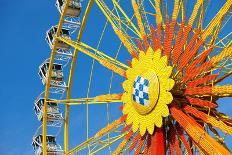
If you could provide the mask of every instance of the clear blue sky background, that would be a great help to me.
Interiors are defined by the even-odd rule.
[[[0,114],[0,155],[29,155],[33,154],[31,146],[32,137],[35,131],[40,124],[36,118],[33,109],[33,102],[43,89],[42,84],[38,76],[38,67],[50,54],[50,50],[45,41],[45,32],[53,25],[57,24],[59,18],[59,14],[55,7],[55,0],[44,0],[40,1],[32,0],[31,1],[25,0],[18,1],[0,0],[0,24],[1,36],[0,41],[1,49],[1,70],[0,79],[1,83],[0,92],[1,103]],[[85,97],[87,89],[87,82],[91,64],[91,60],[82,54],[80,54],[77,64],[77,69],[75,76],[73,94],[74,97]],[[71,118],[71,126],[70,133],[72,137],[70,144],[71,148],[85,139],[85,129],[82,127],[85,126],[85,106],[73,107],[70,112]],[[102,15],[95,5],[94,5],[90,19],[91,22],[88,23],[84,32],[83,41],[95,47],[101,31],[97,30],[103,28],[105,21]],[[90,96],[108,92],[110,72],[96,64],[96,69],[93,76],[93,84],[91,88]],[[95,132],[106,124],[106,108],[103,104],[102,106],[90,106],[90,136],[92,136]],[[106,33],[106,37],[103,40],[104,44],[99,48],[104,51],[110,49],[108,55],[115,56],[114,52],[110,51],[116,51],[118,44],[117,37],[111,35],[113,30],[109,28]],[[222,5],[226,1],[222,0],[212,1],[209,7],[210,12],[207,13],[205,21],[208,22]],[[219,101],[220,110],[230,115],[232,110],[231,99],[225,99]],[[111,93],[117,93],[121,91],[121,84],[122,80],[116,75]],[[121,114],[118,110],[118,105],[110,105],[111,117],[111,121],[117,118]],[[119,59],[125,62],[127,55],[125,51],[119,55]],[[229,136],[226,140],[231,150],[232,147],[232,140]],[[231,23],[223,32],[228,33],[231,29]],[[62,134],[59,140],[62,144]],[[86,7],[86,1],[84,1],[83,6]],[[231,78],[226,81],[231,83]],[[191,14],[188,10],[187,14]],[[189,8],[192,6],[189,3]]]

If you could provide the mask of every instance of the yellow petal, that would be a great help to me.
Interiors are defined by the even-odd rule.
[[[147,129],[150,134],[153,134],[154,130],[154,127],[155,125],[153,121],[152,122],[150,121],[148,125],[147,123]]]
[[[129,85],[129,80],[125,80],[122,84],[124,91],[128,91]]]
[[[174,87],[175,81],[173,79],[169,78],[167,82],[166,89],[168,91],[169,91]]]
[[[163,58],[162,56],[160,60],[164,63],[163,64],[167,65],[168,60],[167,62],[167,56],[163,56]]]
[[[146,125],[142,124],[140,124],[140,133],[142,137],[145,133],[146,131]]]
[[[169,104],[172,102],[173,98],[172,94],[169,92],[164,92],[166,93],[161,93],[159,98],[158,103]]]
[[[149,47],[146,53],[146,57],[145,55],[146,59],[148,59],[152,60],[154,53],[153,49],[150,47]]]
[[[137,117],[132,118],[134,119],[132,126],[132,130],[134,133],[138,130],[139,126],[139,121]]]
[[[139,56],[139,60],[143,60],[145,56],[145,53],[142,51],[140,51]]]
[[[155,122],[156,126],[160,128],[162,125],[162,117],[161,116],[157,116]]]
[[[131,104],[129,103],[125,103],[124,107],[123,108],[123,114],[127,114],[130,113],[130,112],[132,109],[133,108]]]
[[[153,59],[153,60],[155,63],[160,59],[161,55],[161,51],[162,50],[158,49],[154,52]]]
[[[169,66],[166,67],[161,70],[163,71],[158,73],[160,73],[159,76],[161,78],[166,77],[170,77],[171,76],[173,67]]]
[[[128,125],[132,123],[134,119],[132,118],[135,117],[134,114],[135,113],[131,110],[128,114],[127,116],[126,123]]]
[[[169,110],[167,105],[163,105],[162,114],[163,117],[167,117],[169,114]]]
[[[131,63],[133,68],[134,67],[138,64],[138,61],[139,63],[138,59],[134,58],[133,58]]]
[[[137,75],[135,71],[131,68],[129,68],[126,72],[127,78],[131,80],[133,79],[134,81],[134,79]]]
[[[170,91],[173,87],[175,83],[175,81],[174,80],[170,78],[162,77],[163,78],[159,78],[160,87],[163,87],[160,89],[164,90],[162,91]],[[163,88],[164,88],[166,89],[162,89]]]
[[[158,62],[154,63],[154,70],[158,77],[160,77],[163,73],[163,69],[164,71],[165,65],[160,61],[156,61]]]

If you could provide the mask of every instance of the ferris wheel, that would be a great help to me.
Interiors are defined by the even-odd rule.
[[[46,33],[46,40],[51,50],[50,58],[46,59],[39,67],[39,76],[45,89],[35,101],[34,106],[35,113],[41,125],[34,135],[32,145],[36,155],[59,154],[69,155],[74,154],[147,154],[151,155],[174,154],[219,154],[224,155],[231,154],[224,139],[232,134],[232,118],[217,109],[221,106],[217,101],[225,97],[232,97],[232,84],[231,80],[232,68],[232,36],[231,32],[232,0],[225,0],[218,10],[207,10],[212,3],[222,3],[222,1],[198,0],[191,1],[185,0],[136,0],[126,1],[114,0],[110,1],[106,0],[57,0],[55,5],[60,13],[60,19],[58,24],[51,27]],[[85,128],[86,138],[71,149],[69,143],[74,138],[69,132],[71,127],[70,110],[72,106],[84,107],[86,111],[85,124],[79,124],[79,128]],[[74,74],[77,69],[78,53],[82,53],[83,57],[92,59],[88,75],[79,73],[78,76],[88,80],[86,97],[74,98],[73,85],[75,81]],[[93,79],[93,72],[97,65],[106,69],[110,73],[108,78],[110,83],[105,92],[97,91],[94,96],[89,95]],[[107,123],[103,127],[100,121],[94,124],[99,129],[93,135],[89,134],[90,119],[89,108],[94,105],[95,113],[104,104]],[[86,29],[86,25],[91,17],[98,20],[98,12],[104,17],[104,21],[100,21],[91,25]],[[90,36],[86,36],[85,42],[83,38],[86,33],[98,25],[104,25]],[[105,36],[116,41],[107,40],[104,51],[100,48]],[[120,116],[114,120],[110,119],[112,113],[117,111]],[[215,12],[212,18],[207,18],[207,12]],[[63,144],[59,144],[57,140],[58,136],[62,136]],[[109,109],[110,105],[116,105],[120,108]],[[95,46],[91,45],[90,40],[98,44]],[[113,89],[113,84],[122,89]],[[100,34],[99,39],[92,35]],[[113,82],[116,76],[121,79]],[[99,77],[106,76],[98,72]]]

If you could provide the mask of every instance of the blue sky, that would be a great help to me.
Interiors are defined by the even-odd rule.
[[[33,110],[33,105],[34,101],[43,89],[42,84],[38,76],[38,67],[50,54],[50,50],[45,41],[45,32],[53,25],[57,24],[59,18],[59,14],[55,6],[55,0],[50,1],[46,0],[38,1],[32,0],[30,1],[26,0],[16,1],[0,0],[0,22],[1,36],[0,40],[1,50],[1,74],[0,78],[1,82],[0,93],[1,101],[0,116],[0,155],[16,155],[18,154],[29,155],[33,154],[31,146],[32,137],[35,131],[40,124],[37,120]],[[88,77],[92,60],[83,54],[79,54],[74,79],[74,85],[72,93],[73,97],[85,97],[88,84]],[[85,130],[81,127],[85,125],[85,106],[80,106],[71,108],[70,115],[71,128],[70,133],[72,137],[70,141],[71,148],[85,139]],[[84,32],[83,41],[92,46],[96,47],[99,36],[101,32],[97,30],[103,28],[105,21],[103,16],[94,4],[91,15]],[[90,96],[107,93],[111,74],[109,71],[97,64],[93,75],[93,79]],[[99,129],[106,124],[106,105],[99,106],[90,106],[90,137]],[[107,28],[106,35],[103,40],[103,44],[99,49],[103,51],[110,49],[107,54],[115,57],[115,52],[119,44],[116,36],[112,36],[112,28]],[[209,6],[210,13],[206,14],[206,21],[210,20],[224,2],[224,0],[219,0]],[[221,111],[231,116],[232,106],[230,105],[231,99],[226,99],[219,101]],[[115,75],[112,88],[112,93],[117,93],[121,91],[121,85],[122,79]],[[120,105],[112,105],[110,108],[111,115],[110,120],[116,119],[120,114],[118,107]],[[121,53],[118,58],[124,62],[128,56],[127,52]],[[229,143],[229,147],[232,148],[231,137],[226,139]],[[231,25],[224,30],[224,33],[228,33],[231,29]],[[62,144],[62,133],[59,140]],[[85,8],[86,1],[82,4]],[[231,83],[231,78],[227,81]]]

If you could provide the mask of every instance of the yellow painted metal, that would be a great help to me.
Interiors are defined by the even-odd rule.
[[[93,155],[107,147],[119,140],[125,137],[126,133],[126,132],[125,132],[120,135],[116,137],[118,138],[115,138],[108,143],[107,143],[95,151],[91,152],[90,155]]]
[[[68,101],[71,97],[72,83],[74,72],[76,62],[78,51],[77,47],[76,49],[75,47],[73,54],[73,56],[70,69],[68,85],[67,94],[67,99]],[[65,108],[65,114],[64,131],[64,147],[65,153],[67,153],[69,149],[69,134],[68,129],[69,125],[68,121],[69,117],[69,105],[66,105]],[[84,28],[90,11],[91,7],[93,3],[93,0],[89,0],[87,7],[85,11],[81,26],[80,27],[77,39],[78,42],[81,39]]]
[[[95,0],[96,3],[102,12],[105,16],[112,26],[114,30],[120,30],[123,34],[125,36],[129,36],[126,38],[128,38],[130,45],[135,51],[138,51],[137,46],[135,46],[134,42],[130,39],[129,35],[127,35],[126,31],[119,25],[122,23],[123,23],[121,19],[117,19],[117,18],[110,10],[104,2],[103,0]],[[130,27],[126,25],[128,29],[129,29],[133,32],[134,32]],[[141,37],[141,35],[136,33],[135,33],[140,39]],[[130,20],[129,17],[128,20]],[[137,31],[139,32],[140,31],[136,30]],[[111,17],[112,16],[114,17]]]
[[[108,133],[114,131],[118,128],[123,125],[123,124],[120,119],[118,119],[116,120],[107,126],[103,128],[92,137],[87,140],[79,145],[72,149],[67,153],[65,154],[71,155],[69,154],[73,154],[82,150],[92,143],[98,141]],[[105,143],[105,147],[104,145],[100,150],[97,151],[99,151],[103,149],[108,146],[110,145],[107,143]],[[123,135],[120,138],[124,137],[126,133],[121,134],[121,133],[117,136]],[[111,142],[110,144],[112,144]]]
[[[219,11],[213,19],[212,21],[211,19],[211,21],[204,30],[202,36],[202,37],[204,40],[209,36],[211,35],[214,30],[221,22],[222,19],[223,21],[223,18],[229,11],[232,5],[232,0],[227,0],[226,2]]]
[[[102,103],[117,102],[121,102],[121,94],[107,94],[103,95],[100,95],[95,97],[89,98],[90,97],[86,98],[78,98],[74,99],[58,100],[52,100],[53,103],[56,103],[76,105],[82,104],[86,102],[88,102],[88,104],[95,104]]]
[[[139,31],[132,21],[131,20],[124,11],[121,7],[116,0],[112,0],[112,1],[118,9],[119,9],[123,16],[129,24],[138,35],[141,39],[143,37],[141,36]],[[127,25],[125,26],[128,26],[126,27],[130,29],[131,28]]]
[[[48,62],[50,63],[49,67],[46,81],[45,92],[44,96],[45,100],[43,110],[43,128],[42,134],[43,136],[42,140],[43,146],[43,155],[47,155],[47,144],[46,140],[47,132],[47,106],[48,102],[47,102],[49,98],[49,93],[51,77],[52,69],[55,55],[56,49],[56,47],[58,43],[58,39],[55,39],[54,43],[50,57],[50,61]],[[60,34],[61,28],[62,30],[62,25],[64,21],[65,14],[68,7],[69,1],[71,0],[66,0],[65,2],[65,6],[61,15],[57,29],[56,36],[58,37]]]
[[[141,15],[139,11],[139,8],[136,2],[134,1],[136,0],[132,0],[132,5],[134,10],[138,25],[140,30],[140,35],[141,33],[142,37],[146,35],[145,29],[143,24]]]
[[[112,155],[118,155],[122,153],[122,151],[126,146],[129,140],[130,139],[123,139],[123,141],[121,142],[113,153]]]
[[[205,1],[203,1],[202,6],[200,12],[200,18],[198,23],[198,27],[201,31],[202,29],[204,16],[205,11],[204,8],[206,4],[205,5]]]
[[[68,100],[54,100],[54,103],[58,103],[68,105],[77,105],[86,104],[86,100],[88,101],[88,104],[105,104],[110,103],[110,104],[114,103],[118,103],[122,102],[121,100],[117,100],[105,101],[93,101],[86,99],[87,100],[72,99]]]
[[[130,68],[126,65],[114,59],[107,55],[102,52],[101,52],[94,48],[82,42],[76,42],[71,40],[71,39],[59,37],[58,39],[75,48],[83,53],[100,62],[102,62],[102,60],[110,62],[112,64],[116,65],[122,69],[127,69]]]
[[[178,15],[179,11],[179,0],[175,0],[173,12],[172,16],[172,20],[177,20]]]
[[[221,48],[227,47],[226,46],[228,45],[226,44],[232,42],[232,41],[228,38],[232,36],[232,32],[231,32],[224,37],[215,43],[216,46],[220,44],[222,44],[224,47]],[[225,41],[227,40],[229,42],[226,43]]]
[[[196,4],[195,5],[190,18],[189,21],[188,25],[192,27],[193,24],[195,20],[198,13],[200,7],[203,3],[203,0],[197,0]]]
[[[184,2],[186,1],[182,0],[181,5],[181,9],[182,21],[186,20],[185,19],[185,9],[184,4],[185,6]]]
[[[160,8],[161,4],[160,6],[160,0],[155,0],[155,4],[156,16],[156,24],[159,25],[163,22],[161,21],[163,21],[161,12]]]

